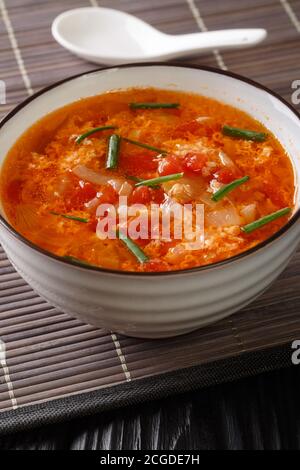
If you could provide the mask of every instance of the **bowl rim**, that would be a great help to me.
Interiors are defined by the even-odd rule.
[[[259,251],[284,235],[298,220],[300,216],[300,207],[284,226],[270,237],[250,249],[240,253],[232,257],[206,265],[180,270],[152,272],[144,272],[116,270],[90,265],[84,265],[78,261],[66,259],[50,252],[40,247],[24,237],[0,214],[0,224],[11,233],[14,237],[40,254],[70,266],[94,272],[110,274],[117,276],[148,277],[154,277],[182,275],[189,275],[219,268],[243,259]],[[108,70],[124,68],[140,68],[157,66],[160,67],[175,67],[187,69],[192,69],[205,71],[222,75],[241,81],[258,89],[266,92],[280,101],[300,120],[300,114],[294,107],[278,94],[267,87],[251,79],[230,71],[219,69],[214,67],[191,64],[182,64],[179,62],[173,61],[169,63],[161,62],[144,62],[123,64],[98,68],[70,76],[45,87],[28,97],[11,110],[0,122],[0,131],[8,121],[12,119],[16,114],[33,101],[40,96],[61,85],[86,75]]]

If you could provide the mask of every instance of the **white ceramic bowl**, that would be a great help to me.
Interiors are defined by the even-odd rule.
[[[297,194],[296,209],[291,219],[279,232],[263,243],[245,253],[209,266],[168,273],[127,273],[77,265],[46,252],[26,240],[12,228],[2,211],[0,219],[0,236],[1,242],[15,268],[36,291],[53,305],[89,323],[131,336],[157,338],[182,334],[216,321],[242,308],[267,288],[285,267],[297,246],[300,231],[299,212],[299,194]],[[81,98],[105,92],[112,89],[140,86],[149,86],[198,93],[230,104],[247,112],[260,121],[276,135],[293,160],[298,183],[300,172],[300,115],[282,99],[256,83],[230,73],[203,67],[154,64],[141,64],[104,69],[71,78],[47,88],[26,100],[7,116],[0,125],[0,165],[18,137],[37,120],[53,110]]]

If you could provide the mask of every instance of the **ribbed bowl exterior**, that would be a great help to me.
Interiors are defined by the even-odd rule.
[[[56,307],[91,324],[131,336],[155,338],[179,335],[207,325],[238,311],[265,290],[280,274],[297,248],[300,226],[298,221],[285,234],[258,250],[231,261],[204,269],[172,274],[148,276],[133,274],[98,272],[70,265],[51,258],[25,244],[4,228],[0,232],[1,241],[12,263],[23,278],[43,297]]]

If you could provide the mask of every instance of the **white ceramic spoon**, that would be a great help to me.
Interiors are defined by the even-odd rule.
[[[76,55],[92,62],[112,65],[130,62],[165,60],[178,57],[194,55],[217,48],[219,49],[252,46],[260,42],[266,37],[267,33],[265,29],[241,29],[225,30],[179,35],[169,35],[163,33],[136,17],[120,11],[106,8],[94,7],[76,9],[64,12],[55,19],[52,25],[52,33],[57,42]]]

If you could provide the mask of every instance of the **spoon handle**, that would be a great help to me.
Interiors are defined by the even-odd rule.
[[[264,29],[232,29],[230,30],[209,31],[205,32],[173,36],[169,35],[169,50],[173,57],[177,54],[179,55],[184,54],[193,54],[199,52],[212,50],[217,48],[218,49],[242,47],[248,47],[257,44],[266,38],[268,32]]]

